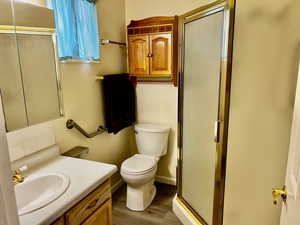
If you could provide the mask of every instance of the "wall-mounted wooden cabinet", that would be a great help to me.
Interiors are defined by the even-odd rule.
[[[130,75],[136,77],[136,81],[149,82],[173,82],[176,87],[177,83],[178,58],[178,17],[154,17],[132,22],[128,26],[128,57],[129,71]]]

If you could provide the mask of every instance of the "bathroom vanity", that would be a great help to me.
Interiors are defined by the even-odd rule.
[[[51,155],[48,159],[36,166],[27,165],[30,168],[27,174],[25,174],[25,182],[15,185],[16,196],[19,214],[20,225],[74,225],[94,225],[112,225],[112,207],[110,177],[117,171],[117,167],[114,165],[85,160],[57,155],[53,156],[52,150]],[[68,187],[56,198],[40,207],[37,204],[43,201],[56,190],[60,191],[64,183],[59,181],[59,176],[68,178]],[[22,214],[26,208],[36,206],[35,209],[27,213]],[[37,159],[42,156],[36,156]],[[31,161],[36,160],[31,158]]]

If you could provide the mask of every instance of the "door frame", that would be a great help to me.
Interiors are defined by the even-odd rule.
[[[185,24],[198,19],[203,18],[224,10],[223,38],[220,68],[219,108],[217,124],[218,124],[216,147],[217,159],[215,174],[215,185],[213,211],[213,225],[223,225],[223,219],[224,197],[225,189],[226,167],[229,116],[230,96],[232,69],[233,46],[234,32],[235,4],[235,0],[219,0],[214,2],[193,10],[184,14],[179,17],[179,58],[181,63],[179,63],[179,75],[178,118],[178,145],[179,151],[177,169],[177,200],[187,209],[189,214],[201,224],[208,225],[206,221],[200,216],[184,198],[182,194],[182,168],[183,150],[182,146],[183,134],[183,110],[184,74],[184,52],[185,48],[184,43],[184,26]]]
[[[2,211],[0,214],[1,218],[0,219],[0,224],[4,223],[4,225],[19,225],[19,217],[17,212],[17,208],[12,178],[11,163],[9,154],[9,150],[7,140],[5,126],[5,121],[2,99],[0,95],[0,156],[1,154],[0,161],[0,175],[1,179],[0,186],[0,208]]]

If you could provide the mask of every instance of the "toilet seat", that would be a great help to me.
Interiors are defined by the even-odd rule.
[[[133,175],[140,175],[145,174],[152,171],[156,168],[156,158],[153,156],[137,154],[129,158],[122,163],[121,169],[122,173]]]

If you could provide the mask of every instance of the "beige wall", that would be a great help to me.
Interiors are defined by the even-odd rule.
[[[168,154],[162,158],[159,164],[158,175],[175,180],[176,178],[177,152],[177,110],[178,88],[173,86],[172,84],[138,84],[137,89],[138,122],[148,122],[165,124],[169,124],[172,128],[169,143]],[[179,15],[198,7],[207,0],[163,0],[165,1],[157,0],[125,0],[126,12],[126,24],[129,24],[130,20],[135,20],[155,16],[168,16]]]
[[[162,177],[172,183],[175,183],[176,179],[177,151],[177,89],[171,84],[138,84],[136,89],[137,93],[138,122],[148,123],[167,124],[171,126],[171,131],[169,137],[168,152],[166,156],[163,156],[159,162],[159,165],[157,175]],[[135,143],[132,147],[132,150],[136,148]]]
[[[61,64],[61,77],[63,90],[64,108],[65,116],[53,122],[56,141],[63,153],[71,148],[79,145],[89,147],[90,151],[88,159],[92,160],[120,165],[131,153],[129,146],[129,138],[132,131],[128,128],[115,135],[103,134],[90,139],[84,137],[75,130],[68,130],[65,126],[67,119],[72,119],[79,123],[82,127],[91,132],[96,130],[98,126],[104,124],[102,96],[100,86],[100,82],[95,80],[95,77],[98,73],[103,74],[126,72],[127,68],[126,61],[126,49],[113,45],[102,46],[101,51],[101,62],[89,64],[79,63],[71,63]],[[97,1],[97,7],[100,31],[100,37],[105,39],[126,42],[125,17],[125,6],[123,0],[116,0],[112,1],[106,0]],[[25,0],[45,7],[45,0]],[[118,172],[113,178],[112,184],[114,184],[121,179]]]
[[[92,160],[120,165],[123,160],[128,157],[130,153],[129,144],[129,129],[124,130],[116,135],[110,135],[106,133],[95,137],[91,139],[87,139],[75,130],[68,130],[65,126],[66,119],[73,119],[85,129],[91,132],[96,130],[98,126],[104,124],[102,98],[100,86],[100,82],[95,80],[95,76],[99,73],[101,74],[126,72],[126,49],[113,45],[102,46],[101,51],[101,63],[97,64],[61,64],[61,72],[63,91],[65,114],[65,118],[55,121],[55,126],[56,140],[63,152],[77,145],[86,146],[90,148],[90,154],[88,158]],[[124,0],[102,0],[98,2],[98,13],[101,36],[102,38],[125,42],[125,23]],[[119,175],[116,175],[113,182],[120,178]]]

